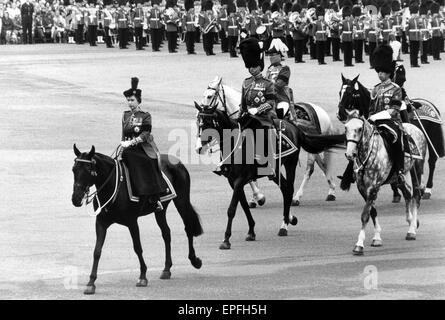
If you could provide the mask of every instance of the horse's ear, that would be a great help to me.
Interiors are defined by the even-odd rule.
[[[91,159],[92,159],[95,154],[95,147],[93,144],[90,151],[88,154],[88,158]]]
[[[81,153],[78,149],[75,143],[73,145],[74,155],[75,153],[76,157],[78,157],[82,154]]]
[[[341,72],[342,81],[344,85],[346,83],[346,79]]]
[[[358,79],[360,75],[359,73],[353,80],[354,83],[357,82]]]
[[[200,113],[202,111],[202,107],[195,101],[194,102],[195,107]]]

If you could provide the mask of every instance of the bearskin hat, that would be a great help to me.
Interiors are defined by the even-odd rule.
[[[396,12],[401,10],[401,8],[400,4],[398,0],[394,0],[391,4],[391,8],[393,12]]]
[[[428,11],[428,8],[426,4],[425,5],[421,5],[419,8],[419,14],[422,15],[426,15]]]
[[[264,1],[262,4],[261,8],[262,8],[263,13],[265,13],[271,9],[271,6],[269,1]]]
[[[437,13],[439,13],[440,7],[441,6],[437,3],[435,1],[433,4],[432,2],[430,9],[432,14]]]
[[[284,10],[285,14],[289,14],[287,13],[291,12],[292,7],[292,3],[290,2],[286,2],[284,6]]]
[[[172,8],[174,7],[174,0],[166,0],[165,9]]]
[[[303,8],[307,8],[308,4],[308,0],[298,0],[298,4]]]
[[[322,0],[321,5],[324,9],[328,9],[330,5],[330,1],[328,0]]]
[[[140,103],[141,99],[141,90],[139,89],[138,88],[139,79],[136,77],[132,77],[131,80],[131,88],[123,92],[123,94],[126,98],[130,97],[134,95]]]
[[[317,18],[319,16],[324,16],[325,14],[325,9],[321,6],[320,5],[316,7],[316,14]]]
[[[278,11],[280,11],[280,8],[277,2],[274,2],[271,6],[271,11],[272,13]]]
[[[238,0],[236,2],[236,6],[239,8],[245,7],[243,8],[247,7],[246,2],[246,0]]]
[[[394,74],[396,64],[393,60],[393,52],[392,48],[388,45],[381,44],[383,45],[380,45],[374,50],[373,55],[373,60],[372,58],[374,68],[376,72],[385,72],[390,74]]]
[[[344,6],[342,9],[342,17],[344,18],[350,16],[351,16],[351,7],[347,6]]]
[[[151,4],[152,6],[156,4],[156,5],[160,5],[161,1],[162,0],[151,0]]]
[[[204,9],[205,11],[212,10],[213,8],[213,1],[209,0],[207,0],[204,5]]]
[[[355,5],[352,9],[352,15],[355,17],[360,17],[361,15],[361,7],[357,5]]]
[[[111,5],[112,4],[112,0],[104,0],[103,3],[104,6]]]
[[[186,12],[187,12],[191,9],[194,8],[194,0],[185,0],[184,3],[184,7]]]
[[[316,3],[314,1],[310,1],[309,3],[308,1],[307,7],[308,9],[312,8],[316,8]]]
[[[329,7],[331,9],[335,11],[336,12],[340,11],[339,10],[339,8],[338,4],[334,3],[331,3]]]
[[[387,15],[390,15],[391,13],[391,9],[389,5],[387,4],[385,4],[385,5],[381,7],[380,11],[382,16],[383,17]]]
[[[301,13],[302,8],[301,8],[300,4],[299,4],[295,2],[292,6],[291,10],[292,12],[296,12]]]
[[[228,16],[231,13],[236,13],[236,7],[234,2],[232,1],[228,1],[227,12]]]
[[[248,8],[250,12],[254,10],[258,10],[258,8],[257,1],[255,0],[248,0],[248,4],[247,2]]]
[[[259,44],[259,40],[253,37],[249,37],[241,41],[239,45],[240,52],[241,54],[246,68],[256,67],[260,66],[262,71],[264,68],[264,62],[262,49]]]
[[[419,4],[416,2],[412,2],[411,4],[410,2],[409,9],[411,14],[414,14],[419,12]]]

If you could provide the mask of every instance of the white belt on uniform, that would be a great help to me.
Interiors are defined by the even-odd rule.
[[[238,28],[238,26],[230,26],[227,28]]]
[[[123,18],[125,19],[118,19],[118,21],[127,21],[127,19]]]
[[[344,31],[341,33],[347,33],[348,34],[353,32],[351,31]]]

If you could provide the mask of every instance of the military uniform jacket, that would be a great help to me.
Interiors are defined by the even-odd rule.
[[[280,38],[284,36],[285,32],[284,31],[285,27],[285,23],[282,23],[277,21],[273,21],[272,24],[271,29],[272,27],[272,37],[276,38]]]
[[[424,27],[421,21],[418,17],[411,17],[408,22],[406,27],[406,31],[408,34],[410,42],[411,41],[422,41],[420,29]]]
[[[257,27],[261,25],[261,18],[257,15],[250,15],[246,24],[246,28],[250,36],[256,35],[256,31]]]
[[[110,27],[111,22],[113,18],[111,13],[109,9],[104,9],[103,11],[104,19],[103,17],[104,21],[104,27]]]
[[[98,24],[98,19],[99,11],[95,9],[89,9],[87,12],[88,17],[87,24],[93,26],[97,26]]]
[[[228,17],[227,12],[226,10],[222,8],[218,16],[217,20],[219,25],[221,26],[222,30],[226,31],[227,33],[228,29]]]
[[[85,23],[85,17],[84,10],[81,8],[77,8],[75,16],[77,25],[84,25]]]
[[[298,23],[300,24],[296,24],[296,29],[292,23],[292,36],[294,40],[302,40],[306,39],[306,33],[304,32],[305,24],[303,23]]]
[[[340,37],[340,24],[338,22],[334,22],[336,23],[333,23],[330,29],[330,37],[335,39],[339,39]]]
[[[133,13],[132,16],[132,20],[134,28],[142,28],[142,24],[144,19],[144,13],[142,8],[136,8]]]
[[[441,37],[442,35],[441,29],[441,25],[440,18],[438,17],[433,17],[431,23],[432,33],[432,37]]]
[[[262,17],[262,25],[266,26],[266,29],[269,35],[271,35],[272,29],[272,22],[270,13],[264,13]]]
[[[269,105],[272,110],[275,106],[275,99],[276,99],[274,86],[272,82],[266,79],[260,74],[255,77],[253,76],[248,78],[244,80],[242,87],[241,110],[244,112],[251,108],[257,108],[265,104]]]
[[[185,28],[185,31],[190,32],[194,32],[196,31],[195,20],[196,15],[195,14],[187,13],[183,16],[183,28]]]
[[[174,32],[178,30],[178,27],[180,19],[179,18],[173,19],[169,19],[171,18],[167,15],[164,15],[164,21],[166,25],[166,31],[169,32]]]
[[[120,9],[117,11],[116,18],[116,24],[118,28],[119,29],[123,29],[128,28],[128,18],[126,10]]]
[[[389,36],[392,31],[393,23],[394,22],[390,19],[385,17],[381,22],[380,26],[382,30],[382,34],[384,42],[385,41],[389,41]]]
[[[159,29],[162,27],[161,24],[161,14],[160,10],[156,9],[151,9],[150,12],[149,19],[148,17],[149,23],[150,30],[151,29]]]
[[[402,17],[399,15],[397,14],[392,17],[393,27],[394,31],[395,29],[396,36],[402,36]]]
[[[122,141],[131,140],[138,137],[142,139],[141,145],[143,149],[147,156],[153,159],[158,159],[157,155],[159,152],[151,133],[152,127],[151,116],[149,112],[145,112],[139,109],[133,113],[130,111],[126,111],[123,113],[122,124]]]
[[[211,22],[212,21],[215,19],[214,15],[211,13],[204,12],[199,14],[199,20],[198,22],[200,26],[202,31],[204,31]],[[213,28],[212,26],[208,32],[209,33],[211,33],[216,31],[214,25]]]
[[[228,36],[235,36],[235,37],[239,36],[240,30],[241,28],[240,17],[238,16],[229,17],[231,16],[228,17],[228,22],[227,26],[228,30]]]
[[[393,103],[396,101],[402,102],[402,91],[400,87],[389,79],[388,80],[377,85],[373,89],[371,93],[371,100],[369,116],[388,109],[395,109],[400,110],[400,105]]]
[[[431,35],[429,31],[429,23],[428,18],[421,18],[422,25],[421,32],[421,40],[424,41],[425,39],[427,40],[431,38]]]
[[[326,41],[327,39],[327,26],[325,22],[317,20],[314,25],[313,28],[313,30],[315,34],[315,40],[318,41]]]
[[[353,36],[353,40],[364,40],[365,38],[365,36],[364,23],[358,19],[355,19],[353,23],[353,31],[354,29]]]
[[[353,30],[353,21],[351,20],[346,20],[346,19],[342,21],[340,25],[341,39],[342,42],[352,42],[353,38],[352,36]]]

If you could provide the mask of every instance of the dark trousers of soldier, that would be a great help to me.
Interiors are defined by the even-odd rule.
[[[353,45],[352,41],[344,41],[343,44],[344,63],[345,66],[352,66],[353,49]]]
[[[120,49],[126,49],[127,47],[128,32],[128,28],[118,28],[119,46]]]
[[[418,59],[420,44],[420,43],[421,42],[412,40],[409,42],[410,52],[410,57],[411,67],[416,66],[418,66]]]
[[[325,42],[327,41],[316,41],[316,52],[319,65],[320,64],[324,64],[325,50]]]
[[[97,25],[88,25],[88,39],[90,46],[96,46],[97,36]]]
[[[340,39],[338,38],[331,38],[332,47],[332,51],[333,61],[341,61],[340,56]]]
[[[402,32],[401,41],[402,47],[401,45],[402,52],[403,54],[407,54],[409,50],[409,46],[407,40],[406,33],[404,32]]]
[[[177,31],[170,31],[172,32],[167,32],[168,47],[169,53],[173,53],[176,52],[177,38]]]
[[[29,17],[23,17],[22,20],[22,26],[23,30],[22,37],[22,43],[25,44],[32,44],[32,17],[28,18]]]
[[[325,55],[327,56],[331,56],[331,38],[327,38],[327,41],[325,43]]]
[[[294,57],[294,44],[293,39],[291,35],[286,35],[286,42],[285,42],[288,48],[289,49],[287,53],[289,59],[290,58]]]
[[[79,24],[77,25],[76,34],[76,38],[75,40],[77,44],[84,44],[84,26],[83,24]]]
[[[201,34],[200,29],[197,28],[195,32],[195,43],[200,43],[201,41]]]
[[[206,33],[203,33],[203,48],[207,55],[213,55],[213,46],[214,34],[210,32]]]
[[[224,53],[228,52],[229,48],[229,41],[224,30],[220,30],[219,33],[219,37],[221,41],[221,49],[223,53]]]
[[[160,29],[151,29],[152,47],[153,50],[155,51],[159,51],[160,43],[161,45],[162,30]]]
[[[110,34],[110,28],[108,27],[104,27],[104,40],[106,44],[107,48],[111,48],[113,47]]]
[[[421,59],[422,64],[423,63],[427,63],[428,62],[429,44],[429,40],[425,41],[422,41]]]
[[[134,30],[134,34],[135,40],[136,50],[142,50],[143,48],[143,33],[142,26],[138,27],[135,27]]]
[[[231,57],[237,57],[236,47],[238,40],[238,36],[229,36],[228,39],[230,54]]]
[[[303,54],[304,52],[305,40],[303,39],[299,40],[294,40],[294,54],[295,62],[297,62],[298,63],[303,61]]]
[[[356,63],[360,63],[363,62],[363,40],[354,40],[354,53],[355,61]]]
[[[309,48],[310,58],[313,59],[317,59],[317,53],[316,49],[315,40],[310,35],[309,40]]]
[[[185,33],[185,41],[188,54],[189,53],[194,53],[195,51],[195,44],[194,46],[195,40],[195,32],[191,31],[189,31]]]
[[[369,56],[370,66],[373,67],[373,54],[372,54],[374,51],[377,45],[377,43],[375,42],[369,42]]]
[[[432,41],[431,46],[432,44],[432,52],[434,60],[439,60],[440,58],[440,52],[441,40],[443,43],[443,38],[439,36],[435,36],[437,37],[433,37],[431,41]]]

